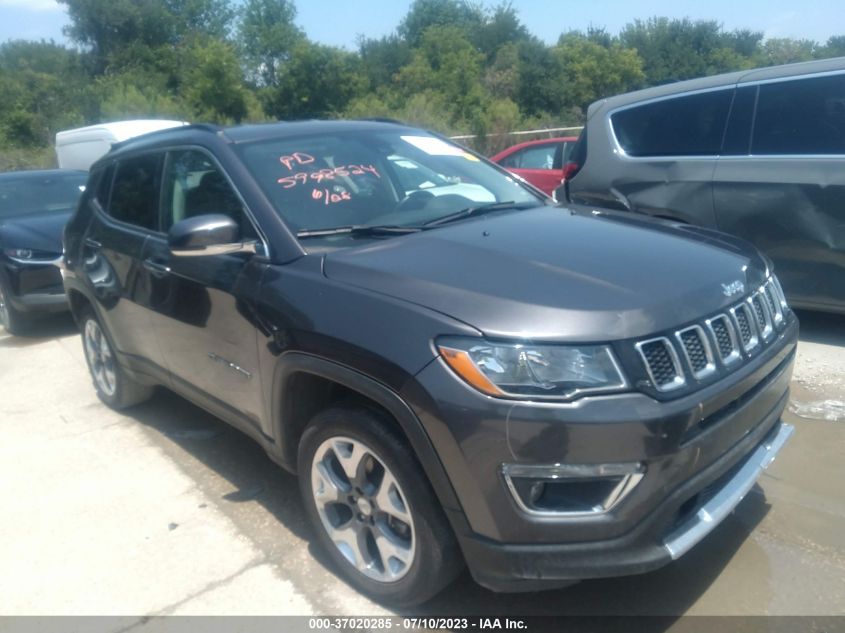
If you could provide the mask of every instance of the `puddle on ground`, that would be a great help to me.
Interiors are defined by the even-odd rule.
[[[802,402],[794,400],[790,402],[789,410],[799,417],[807,419],[831,421],[845,421],[845,401],[830,399],[807,402]]]

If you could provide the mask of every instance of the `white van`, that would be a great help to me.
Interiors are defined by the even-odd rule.
[[[55,146],[59,168],[65,169],[88,170],[93,163],[108,152],[114,144],[136,136],[163,129],[187,125],[187,122],[168,120],[130,120],[124,121],[98,124],[86,127],[62,131],[56,134]]]

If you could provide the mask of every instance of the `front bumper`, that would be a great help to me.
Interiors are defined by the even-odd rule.
[[[60,267],[60,259],[50,263],[19,264],[11,261],[4,261],[0,273],[4,275],[7,287],[10,291],[7,298],[10,303],[17,311],[25,313],[48,313],[61,312],[69,309],[63,285]]]
[[[430,364],[405,391],[435,446],[460,501],[462,520],[456,520],[454,509],[447,508],[471,571],[479,583],[495,590],[518,591],[568,584],[579,579],[642,573],[666,564],[704,537],[740,500],[791,432],[779,421],[787,402],[798,331],[797,320],[793,317],[764,352],[731,375],[696,392],[673,400],[658,402],[640,393],[597,397],[566,405],[505,401],[480,395],[456,380],[440,362]],[[568,517],[533,516],[518,506],[502,475],[502,464],[643,464],[645,474],[637,486],[624,500],[607,512]],[[426,396],[437,392],[437,400]]]
[[[651,516],[634,530],[619,538],[605,541],[564,544],[513,545],[497,543],[474,535],[462,540],[462,547],[469,567],[478,583],[495,591],[530,591],[568,585],[582,579],[640,574],[656,569],[680,557],[714,530],[742,500],[754,485],[762,471],[770,465],[793,433],[794,428],[777,420],[773,426],[761,425],[768,433],[747,456],[748,442],[743,442],[721,460],[679,488],[654,510]],[[690,508],[690,501],[698,502]]]

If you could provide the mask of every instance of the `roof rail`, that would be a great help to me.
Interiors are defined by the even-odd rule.
[[[207,123],[191,123],[191,124],[157,130],[135,136],[111,145],[112,150],[121,148],[136,141],[150,139],[148,138],[166,133],[170,133],[178,131],[201,130],[216,133],[224,129],[220,126]]]
[[[363,117],[356,120],[362,121],[366,121],[388,123],[406,126],[407,123],[393,118],[385,117]]]

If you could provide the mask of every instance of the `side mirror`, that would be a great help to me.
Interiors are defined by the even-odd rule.
[[[247,242],[240,241],[240,230],[238,224],[228,216],[220,214],[208,214],[185,219],[174,224],[168,232],[168,243],[171,254],[175,256],[204,256],[239,253],[246,253],[255,254],[257,249],[255,241]]]

